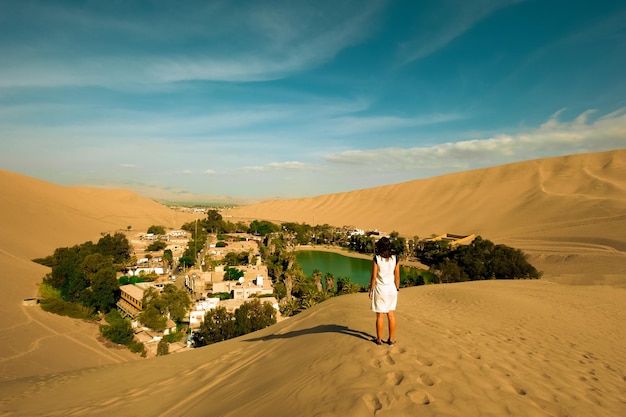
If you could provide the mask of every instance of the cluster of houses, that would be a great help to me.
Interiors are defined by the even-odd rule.
[[[178,281],[178,287],[183,286],[189,293],[192,300],[192,305],[185,319],[191,331],[200,327],[204,320],[207,312],[219,306],[226,308],[229,312],[233,312],[252,297],[258,297],[271,304],[278,312],[278,301],[273,296],[273,287],[266,267],[259,256],[253,256],[249,265],[235,267],[244,273],[238,280],[225,280],[227,269],[224,265],[219,265],[209,272],[199,269],[189,270],[184,273],[184,282]],[[148,352],[156,354],[156,346],[165,335],[176,331],[176,324],[168,317],[165,332],[156,332],[140,325],[138,318],[143,310],[142,302],[145,290],[152,287],[160,291],[168,281],[177,281],[177,277],[164,270],[159,257],[154,257],[148,266],[147,258],[139,258],[136,267],[129,271],[130,275],[140,275],[142,271],[155,273],[161,277],[155,281],[124,285],[120,287],[121,294],[116,306],[122,316],[130,318],[134,329],[136,340],[144,343]],[[181,248],[181,254],[188,238],[185,231],[174,231],[168,233],[167,237],[142,234],[133,246],[139,250],[147,242],[158,240],[168,240],[168,248]],[[230,298],[222,300],[224,293],[230,293]],[[187,340],[187,347],[190,347],[191,336]],[[222,248],[224,252],[234,249]],[[223,296],[214,296],[219,293]],[[224,255],[215,253],[212,255]]]
[[[267,267],[260,264],[236,267],[245,274],[237,280],[224,280],[225,273],[224,266],[218,266],[212,272],[192,271],[186,275],[184,286],[188,289],[194,300],[189,316],[189,327],[193,330],[198,328],[204,320],[206,312],[220,306],[224,307],[228,312],[233,312],[251,297],[261,298],[265,302],[269,302],[278,312],[278,302],[273,295],[273,286],[267,275]],[[220,293],[231,293],[232,298],[223,300],[211,295]]]

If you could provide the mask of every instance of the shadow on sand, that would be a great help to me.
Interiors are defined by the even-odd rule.
[[[267,341],[277,339],[286,339],[310,334],[323,333],[339,333],[354,337],[368,341],[372,341],[375,337],[368,333],[361,331],[351,329],[346,326],[344,326],[333,324],[325,324],[323,325],[319,325],[311,328],[292,331],[281,334],[274,334],[262,337],[247,339],[247,341]]]

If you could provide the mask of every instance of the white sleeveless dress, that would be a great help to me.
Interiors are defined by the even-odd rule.
[[[394,272],[397,260],[395,255],[393,255],[389,258],[384,258],[378,255],[374,258],[378,266],[378,272],[374,289],[372,293],[372,311],[379,313],[387,313],[396,309],[398,292],[395,283]]]

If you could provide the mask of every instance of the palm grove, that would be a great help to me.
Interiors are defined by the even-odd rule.
[[[350,277],[336,277],[330,272],[323,274],[318,270],[308,277],[296,261],[295,245],[319,244],[336,246],[360,253],[373,254],[375,241],[379,237],[374,233],[358,235],[348,233],[353,227],[338,228],[328,225],[314,225],[287,222],[279,224],[256,220],[248,224],[224,221],[218,211],[210,209],[206,218],[181,226],[192,235],[186,249],[179,261],[181,267],[195,266],[210,234],[223,241],[225,234],[250,233],[260,237],[259,251],[273,284],[274,294],[279,301],[281,313],[286,316],[295,314],[333,296],[367,290],[350,281]],[[131,246],[123,233],[103,236],[96,244],[88,242],[68,248],[57,248],[52,256],[35,261],[52,268],[41,284],[42,307],[48,311],[83,318],[94,317],[95,311],[105,315],[108,324],[102,326],[102,333],[114,342],[125,344],[137,351],[143,351],[133,340],[129,321],[120,317],[115,308],[120,285],[128,282],[128,277],[117,280],[118,273],[126,270],[137,260],[130,256]],[[404,268],[402,286],[485,279],[539,278],[540,274],[527,260],[521,251],[477,237],[471,244],[454,246],[444,241],[421,240],[416,236],[408,241],[395,232],[390,235],[395,251],[401,259],[411,257],[430,267],[427,271],[411,268]],[[260,329],[276,322],[276,314],[270,304],[254,298],[232,313],[220,307],[207,313],[204,322],[194,335],[195,346],[201,346],[227,339]],[[144,309],[139,318],[142,324],[155,330],[163,330],[167,316],[180,325],[191,304],[188,293],[168,283],[161,292],[150,290],[145,292],[143,303]],[[251,254],[227,253],[221,263],[225,263],[230,274],[237,276],[237,266],[251,262]],[[165,250],[163,256],[165,262],[174,267],[170,251]],[[153,226],[148,232],[164,233],[162,226]],[[164,246],[158,243],[148,250],[162,250]],[[205,258],[203,263],[210,266],[217,263]]]

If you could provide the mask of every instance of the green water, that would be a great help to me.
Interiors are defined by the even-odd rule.
[[[324,277],[329,272],[333,274],[336,280],[340,277],[348,277],[353,282],[366,287],[369,285],[371,277],[372,260],[360,259],[342,255],[336,253],[310,250],[296,251],[296,260],[302,267],[304,272],[307,276],[311,276],[314,270],[318,269]]]

